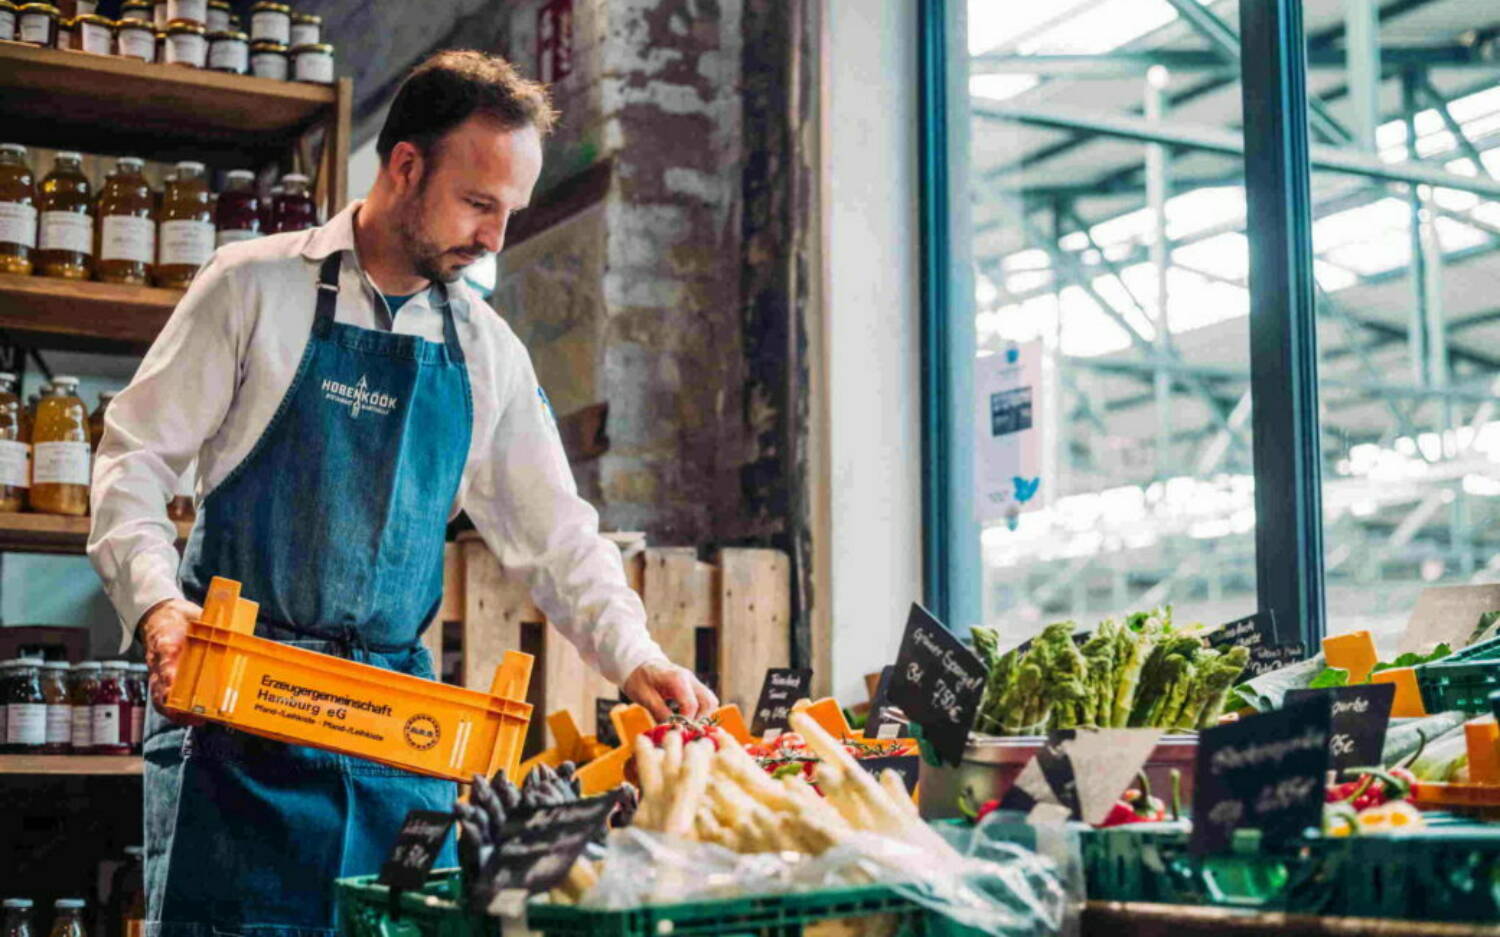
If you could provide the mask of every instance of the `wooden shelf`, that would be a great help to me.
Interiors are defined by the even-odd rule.
[[[0,274],[0,329],[23,338],[25,343],[38,348],[75,351],[141,353],[151,344],[182,296],[184,291],[34,276]]]
[[[82,555],[85,551],[90,525],[90,518],[28,513],[0,513],[0,551]],[[191,523],[177,522],[179,542],[185,541],[191,530]]]
[[[303,132],[332,114],[339,100],[336,86],[272,80],[186,67],[150,64],[127,58],[39,48],[0,41],[0,121],[7,127],[5,139],[54,148],[72,147],[95,153],[146,155],[161,159],[248,153],[282,151]]]
[[[0,775],[81,775],[104,776],[140,776],[143,770],[143,761],[140,756],[126,755],[117,756],[101,755],[11,755],[0,755]]]

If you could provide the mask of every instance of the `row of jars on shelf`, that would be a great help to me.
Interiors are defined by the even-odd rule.
[[[321,42],[321,18],[313,14],[294,13],[285,3],[261,2],[252,7],[252,33],[246,36],[224,2],[197,0],[126,0],[118,22],[96,13],[98,3],[84,0],[61,4],[27,3],[18,6],[10,0],[0,0],[0,38],[42,47],[135,58],[142,61],[191,66],[267,78],[328,84],[334,82],[333,45]]]
[[[305,174],[286,174],[268,199],[256,192],[254,174],[247,170],[230,170],[223,192],[211,193],[203,163],[182,160],[166,179],[163,193],[153,191],[143,173],[143,159],[121,156],[95,197],[78,153],[58,153],[52,171],[36,184],[23,146],[0,143],[0,272],[177,288],[185,288],[216,247],[270,233],[302,230],[318,225],[317,212]]]
[[[78,393],[78,378],[57,375],[23,406],[18,396],[16,375],[0,371],[0,512],[27,511],[83,517],[88,514],[92,459],[103,433],[104,415],[115,393],[101,392],[97,409],[90,415]]]
[[[3,752],[13,754],[86,754],[121,755],[141,752],[146,708],[149,704],[147,665],[120,661],[70,663],[24,657],[0,663],[0,725],[4,726]]]
[[[87,902],[81,898],[58,898],[53,901],[54,917],[47,937],[89,937],[83,919]],[[4,898],[3,903],[3,922],[0,926],[0,934],[4,937],[40,937],[41,932],[33,929],[31,921],[34,902],[27,898]],[[127,851],[134,848],[132,871],[140,880],[143,855],[140,847],[126,847]],[[144,933],[144,898],[142,889],[142,903],[140,918],[141,929],[140,933]]]

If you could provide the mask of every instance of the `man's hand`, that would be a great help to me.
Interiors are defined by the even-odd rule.
[[[622,688],[628,698],[645,706],[658,722],[664,722],[674,714],[667,704],[668,700],[676,701],[678,708],[677,714],[691,719],[707,713],[718,706],[718,701],[714,694],[686,669],[662,660],[646,662],[630,674]]]
[[[185,647],[188,626],[191,621],[201,619],[203,609],[187,600],[170,599],[153,606],[142,619],[140,628],[145,647],[146,662],[150,671],[150,691],[153,703],[159,712],[173,721],[185,725],[201,724],[203,720],[167,712],[165,704],[176,676],[180,657]]]

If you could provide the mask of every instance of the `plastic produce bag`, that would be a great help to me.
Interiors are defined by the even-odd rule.
[[[741,854],[713,844],[682,840],[631,827],[611,833],[597,884],[580,900],[580,907],[620,911],[645,905],[801,892],[870,884],[883,884],[919,905],[992,937],[1037,937],[1071,933],[1082,895],[1069,889],[1054,862],[1020,846],[983,834],[983,826],[955,833],[957,854],[944,855],[884,836],[860,832],[850,834],[837,845],[816,856],[790,852]]]

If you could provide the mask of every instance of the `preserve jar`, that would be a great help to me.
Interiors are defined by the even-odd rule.
[[[168,0],[166,7],[167,24],[180,21],[193,23],[207,27],[208,23],[208,5],[207,0]]]
[[[50,754],[66,754],[70,752],[71,736],[71,707],[67,686],[67,677],[71,666],[65,661],[47,661],[42,665],[41,686],[46,708],[46,739],[42,752]]]
[[[154,63],[156,59],[156,34],[149,20],[131,19],[123,19],[119,22],[116,32],[116,55],[123,57],[134,58],[147,63]]]
[[[19,512],[25,509],[27,492],[30,482],[30,448],[24,436],[26,429],[23,417],[24,411],[17,393],[17,376],[13,373],[0,371],[0,512]]]
[[[54,921],[48,937],[88,937],[82,918],[85,900],[76,898],[61,898],[54,901]]]
[[[208,39],[209,43],[207,64],[209,69],[243,75],[249,72],[249,38],[242,32],[231,30],[210,32]]]
[[[106,411],[118,392],[112,391],[102,391],[99,395],[99,402],[97,407],[90,415],[88,421],[91,453],[96,452],[104,431]]]
[[[138,21],[154,26],[154,3],[150,0],[126,0],[120,6],[120,19],[121,23],[128,21]]]
[[[289,65],[286,46],[278,42],[267,40],[252,41],[250,48],[250,64],[251,72],[254,76],[276,80],[287,80],[289,72]]]
[[[136,157],[121,157],[116,162],[116,170],[102,185],[97,204],[98,227],[96,272],[99,281],[147,286],[151,267],[155,259],[156,229],[154,217],[154,199],[149,184],[143,174],[144,160]]]
[[[17,12],[17,6],[9,0],[0,0],[0,40],[11,41],[15,39]]]
[[[6,707],[6,750],[15,753],[39,754],[46,743],[46,699],[42,690],[40,677],[42,660],[38,658],[21,658],[13,662],[5,695]]]
[[[38,188],[39,229],[36,267],[42,275],[74,279],[88,279],[92,273],[93,227],[91,187],[82,170],[81,155],[76,152],[58,152],[53,169],[42,181]]]
[[[33,476],[29,502],[33,510],[42,513],[77,516],[87,516],[90,478],[90,455],[87,410],[76,394],[78,378],[58,376],[54,378],[50,392],[40,400],[33,432]]]
[[[333,84],[334,78],[333,45],[324,43],[298,45],[291,50],[293,80],[304,82],[324,84]]]
[[[26,147],[12,143],[0,144],[0,272],[29,276],[33,271],[33,257],[37,234],[37,197],[35,181],[27,161]]]
[[[61,24],[61,14],[56,6],[45,3],[28,3],[20,6],[17,15],[15,33],[16,41],[46,48],[55,47]]]
[[[207,51],[206,27],[198,23],[183,21],[171,21],[166,29],[165,64],[198,68],[206,67]]]
[[[72,42],[70,46],[73,50],[108,56],[113,53],[114,23],[106,17],[91,13],[86,13],[75,18]]]
[[[286,4],[261,0],[251,6],[251,35],[253,40],[267,40],[289,45],[291,37],[291,7]]]
[[[250,170],[231,170],[226,175],[226,185],[219,195],[216,206],[216,246],[252,239],[262,234],[260,202],[254,187],[255,176]]]
[[[150,703],[149,692],[149,669],[145,663],[131,663],[128,668],[126,684],[127,694],[131,704],[131,717],[130,740],[133,753],[138,754],[142,753],[146,710]]]
[[[100,676],[91,701],[92,753],[104,755],[130,754],[131,705],[125,690],[124,677],[128,664],[123,661],[108,661],[101,665]]]
[[[73,664],[70,670],[68,686],[71,715],[70,747],[73,754],[88,754],[92,748],[92,700],[99,681],[100,666],[99,662],[88,661]]]
[[[322,42],[321,35],[322,18],[316,14],[299,12],[293,14],[291,22],[289,44],[293,48],[303,45],[316,44]]]
[[[185,289],[191,282],[198,269],[209,260],[213,250],[215,235],[212,209],[203,163],[184,161],[176,164],[174,174],[168,179],[162,203],[158,236],[159,261],[155,274],[158,286]]]
[[[309,193],[309,181],[306,175],[294,173],[282,176],[281,183],[282,192],[273,198],[273,220],[272,233],[295,231],[316,227],[318,223],[316,207]]]
[[[206,28],[211,33],[231,30],[232,11],[228,0],[208,0],[206,11]]]

